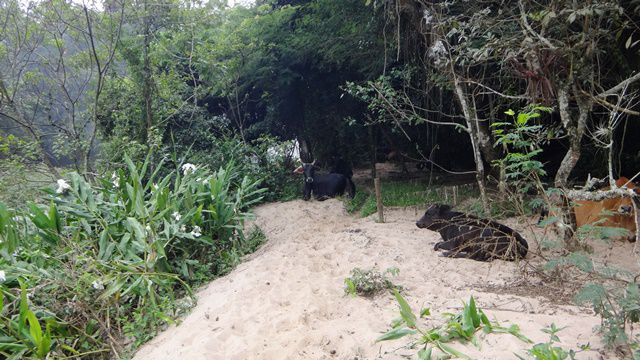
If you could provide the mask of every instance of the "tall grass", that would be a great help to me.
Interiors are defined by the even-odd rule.
[[[453,187],[437,186],[433,186],[429,187],[425,181],[406,181],[394,180],[392,181],[383,181],[382,186],[382,202],[385,207],[398,207],[419,206],[432,203],[453,203]],[[354,199],[347,200],[346,205],[347,211],[351,213],[359,212],[362,217],[369,216],[377,211],[376,204],[376,199],[373,190],[364,186],[360,186],[359,190]],[[456,202],[460,203],[466,200],[474,197],[477,193],[472,186],[461,186],[456,189]]]
[[[0,203],[0,303],[0,356],[9,359],[34,358],[98,358],[119,357],[146,340],[183,310],[185,302],[176,299],[191,296],[191,284],[198,283],[227,270],[247,247],[255,246],[260,235],[252,235],[249,242],[243,232],[244,221],[249,217],[249,207],[261,200],[264,190],[258,188],[258,183],[240,175],[232,163],[213,172],[206,168],[185,164],[163,176],[159,176],[159,170],[151,171],[149,160],[137,165],[126,158],[127,167],[91,184],[78,174],[73,174],[56,189],[47,189],[47,195],[36,204],[30,204],[24,212],[9,209]],[[164,164],[154,164],[154,169],[161,169]]]

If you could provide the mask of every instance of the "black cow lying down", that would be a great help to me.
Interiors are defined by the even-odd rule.
[[[338,195],[342,195],[346,190],[350,198],[355,197],[355,185],[350,177],[338,173],[322,174],[319,175],[315,174],[315,163],[303,163],[301,166],[294,170],[294,173],[304,174],[303,200],[309,200],[312,193],[316,199],[321,201]]]
[[[448,205],[436,204],[430,206],[422,217],[416,223],[417,227],[439,232],[442,237],[443,241],[436,243],[434,250],[446,250],[443,256],[461,258],[468,258],[480,261],[489,261],[496,259],[512,261],[525,258],[528,251],[528,243],[518,232],[504,225],[491,220],[483,219],[452,210]]]

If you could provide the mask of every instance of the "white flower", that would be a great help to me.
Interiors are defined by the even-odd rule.
[[[147,233],[151,233],[152,229],[151,229],[150,225],[146,225],[145,228],[145,229]]]
[[[116,173],[114,172],[112,175],[112,182],[114,186],[114,187],[119,188],[120,183],[119,185],[120,180]]]
[[[176,211],[172,214],[172,216],[176,221],[180,221],[180,220],[182,216]]]
[[[182,233],[186,232],[186,225],[183,225],[179,228],[180,232],[184,232]]]
[[[201,236],[201,229],[198,225],[194,226],[190,234],[196,238]]]
[[[4,282],[6,279],[6,275],[4,270],[0,270],[0,282]]]
[[[69,184],[63,179],[58,179],[57,182],[58,188],[56,189],[56,193],[58,194],[62,194],[64,193],[71,188]]]
[[[188,163],[184,163],[181,168],[183,172],[184,175],[186,175],[190,173],[195,172],[197,168],[194,164]]]
[[[98,280],[96,280],[92,282],[92,287],[97,290],[104,290],[104,286],[102,282]]]

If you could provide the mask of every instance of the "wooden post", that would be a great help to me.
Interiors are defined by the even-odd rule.
[[[378,222],[383,223],[384,223],[383,206],[381,195],[381,188],[380,179],[375,177],[374,182],[376,199],[378,215]]]
[[[370,125],[369,127],[368,125],[369,145],[370,156],[371,166],[371,178],[374,179],[377,177],[376,168],[376,144],[374,130],[374,125]]]

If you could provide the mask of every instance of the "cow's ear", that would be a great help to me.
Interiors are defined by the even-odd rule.
[[[441,204],[439,208],[440,208],[440,214],[443,214],[449,212],[451,210],[451,206],[445,204]]]
[[[303,174],[304,172],[303,166],[300,166],[294,170],[293,173],[298,174]]]

